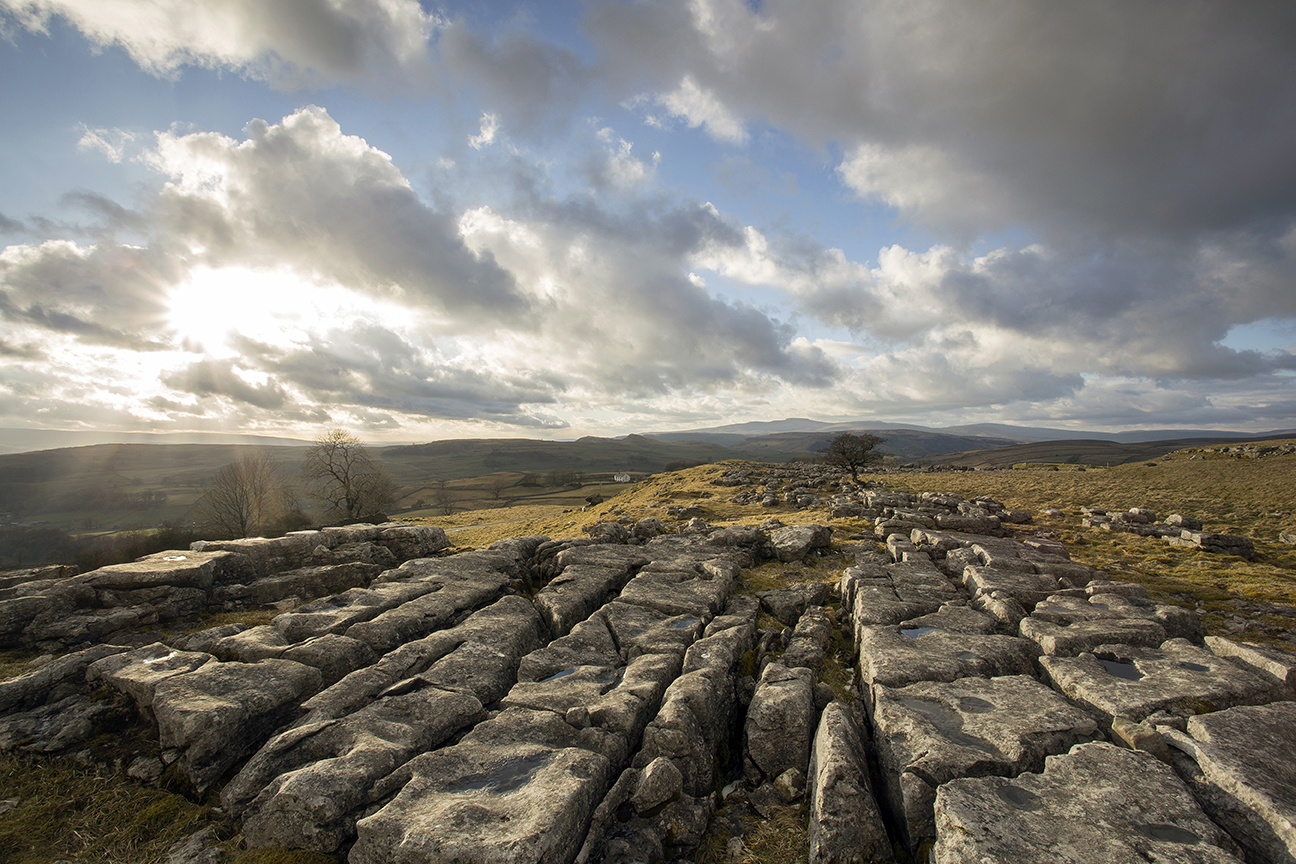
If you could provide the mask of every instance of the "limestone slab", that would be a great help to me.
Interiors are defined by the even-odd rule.
[[[1160,710],[1184,717],[1245,704],[1263,704],[1281,697],[1283,690],[1276,680],[1242,668],[1182,639],[1171,639],[1156,648],[1122,645],[1105,645],[1074,657],[1042,657],[1039,662],[1055,688],[1078,704],[1093,712],[1106,727],[1117,714],[1139,721]]]
[[[880,767],[892,816],[905,833],[911,852],[934,837],[933,808],[937,787],[955,778],[994,775],[1010,777],[1028,771],[1043,771],[1045,756],[1067,752],[1073,745],[1102,738],[1094,719],[1033,678],[1022,676],[962,679],[949,683],[923,682],[900,688],[877,688],[872,719]]]
[[[1028,640],[1010,636],[969,634],[893,626],[860,628],[859,647],[859,669],[861,678],[866,687],[877,685],[898,687],[922,681],[951,681],[968,677],[990,677],[1008,675],[1036,675],[1036,645]]]
[[[873,625],[893,624],[936,611],[945,603],[963,596],[959,589],[933,566],[906,563],[885,566],[865,565],[846,569],[841,584],[843,606],[851,610],[852,620],[856,628]]]
[[[1195,741],[1192,750],[1198,771],[1186,778],[1211,818],[1223,827],[1244,847],[1248,861],[1296,863],[1296,762],[1291,757],[1296,751],[1296,702],[1277,702],[1262,706],[1242,706],[1188,719],[1188,732]]]
[[[808,766],[811,742],[817,720],[813,696],[813,672],[804,668],[788,668],[772,661],[765,667],[750,704],[744,729],[745,772],[754,784],[767,780],[771,781],[785,771],[795,768],[804,775]]]
[[[410,767],[411,779],[387,806],[357,823],[358,840],[349,855],[350,864],[425,864],[429,862],[468,864],[570,864],[579,850],[593,810],[609,786],[607,760],[580,748],[553,749],[534,745],[499,747],[461,744],[419,757]]]
[[[827,706],[822,713],[813,743],[809,775],[809,864],[866,864],[893,860],[890,841],[873,795],[862,743],[848,708],[839,701]]]
[[[318,690],[322,681],[319,670],[287,660],[271,659],[252,664],[212,662],[186,674],[164,679],[154,689],[152,708],[158,723],[161,746],[183,750],[181,768],[200,792],[210,787],[228,770],[260,746],[274,730],[295,716],[300,702]]]
[[[1099,742],[1076,746],[1069,754],[1049,756],[1043,773],[1023,774],[1015,778],[992,777],[955,779],[939,788],[935,805],[937,837],[932,853],[934,864],[1148,864],[1239,864],[1228,835],[1210,821],[1174,771],[1150,755]]]
[[[1031,570],[1011,570],[1000,567],[971,566],[964,568],[962,580],[964,587],[974,596],[999,592],[1012,597],[1029,610],[1062,587],[1056,577]]]

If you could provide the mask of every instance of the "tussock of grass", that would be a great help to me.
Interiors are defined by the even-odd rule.
[[[60,859],[75,861],[138,864],[161,861],[167,848],[205,824],[205,810],[181,797],[141,786],[116,774],[67,762],[9,753],[0,755],[0,788],[5,798],[18,798],[18,806],[0,816],[0,859],[10,864],[43,864]]]
[[[743,849],[734,864],[789,864],[806,860],[809,854],[808,831],[805,814],[801,808],[782,807],[776,809],[768,820],[762,821],[744,836]]]
[[[30,664],[40,655],[36,651],[22,650],[10,650],[8,651],[0,651],[0,680],[24,674],[36,668]]]

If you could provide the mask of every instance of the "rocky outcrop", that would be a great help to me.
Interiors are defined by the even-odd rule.
[[[1152,601],[1144,590],[1075,563],[1056,540],[1000,536],[1024,517],[988,499],[867,488],[818,467],[781,476],[722,474],[724,488],[754,487],[788,500],[825,496],[873,524],[857,545],[830,547],[855,559],[831,586],[811,581],[754,596],[743,594],[744,569],[771,560],[793,565],[828,550],[833,535],[819,525],[711,528],[701,521],[675,535],[656,522],[575,539],[517,538],[480,550],[444,555],[443,536],[422,526],[358,526],[197,547],[95,572],[27,581],[0,589],[0,631],[12,644],[68,648],[206,610],[258,606],[281,610],[268,625],[224,625],[166,641],[84,647],[0,685],[0,748],[69,753],[122,716],[153,729],[152,746],[128,764],[142,782],[180,775],[199,795],[219,790],[222,807],[250,845],[315,850],[353,862],[492,861],[600,864],[691,860],[711,829],[788,805],[808,814],[811,863],[891,861],[894,846],[932,861],[1187,861],[1292,860],[1293,781],[1287,768],[1296,670],[1285,652],[1204,636],[1196,612]]]

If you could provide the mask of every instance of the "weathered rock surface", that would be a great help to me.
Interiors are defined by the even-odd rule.
[[[744,733],[745,761],[749,777],[773,780],[785,771],[794,768],[805,774],[808,766],[811,741],[817,721],[813,695],[813,672],[804,668],[788,668],[778,663],[770,663],[764,669],[749,708]]]
[[[935,864],[999,864],[1134,864],[1147,861],[1205,864],[1238,863],[1230,837],[1209,820],[1173,771],[1151,756],[1101,742],[1076,746],[1069,754],[1049,756],[1043,773],[1023,774],[1014,778],[993,777],[956,779],[938,789],[935,806],[937,839],[931,855]]]
[[[1248,861],[1293,863],[1296,859],[1296,765],[1288,755],[1296,751],[1296,702],[1276,702],[1268,705],[1237,707],[1188,719],[1188,738],[1176,736],[1176,744],[1186,750],[1192,759],[1178,763],[1182,774],[1212,819],[1228,831],[1245,850]]]
[[[199,792],[207,789],[261,744],[272,732],[295,715],[302,700],[320,689],[321,677],[318,670],[292,661],[271,659],[252,664],[212,662],[186,674],[170,677],[158,682],[153,692],[152,710],[157,720],[161,747],[180,751],[181,770]]]
[[[1246,670],[1182,639],[1171,639],[1156,648],[1124,645],[1105,645],[1074,657],[1042,657],[1039,661],[1055,688],[1079,705],[1091,711],[1108,728],[1114,716],[1123,716],[1139,721],[1158,711],[1183,718],[1238,705],[1266,703],[1282,696],[1282,686],[1274,679]]]
[[[1012,777],[1023,772],[1043,770],[1045,756],[1068,752],[1073,745],[1102,738],[1094,719],[1034,679],[1024,675],[981,679],[961,679],[950,683],[922,682],[899,688],[877,688],[873,716],[880,765],[893,817],[902,828],[911,852],[935,838],[933,807],[938,786],[956,778],[993,775]]]
[[[789,562],[802,560],[814,550],[826,548],[830,545],[833,530],[830,526],[820,525],[794,525],[778,529],[770,535],[770,541],[779,560]]]
[[[826,707],[822,713],[812,748],[809,776],[809,864],[866,864],[893,860],[891,844],[872,792],[870,778],[859,733],[845,704],[834,702]]]
[[[348,857],[351,864],[422,864],[429,861],[453,861],[468,864],[543,864],[571,864],[579,850],[589,815],[607,782],[608,762],[599,755],[577,748],[552,749],[541,746],[520,744],[506,747],[460,745],[420,756],[403,770],[411,776],[391,804],[357,823],[358,838]]]
[[[444,536],[423,526],[359,525],[197,547],[102,573],[26,578],[0,586],[0,641],[55,652],[113,636],[140,646],[139,632],[196,611],[270,604],[289,610],[268,626],[224,625],[140,648],[105,645],[49,661],[0,686],[0,746],[99,758],[105,729],[157,721],[158,743],[141,751],[135,729],[119,766],[139,782],[153,783],[174,763],[199,793],[222,784],[221,803],[250,845],[313,849],[359,861],[488,860],[639,864],[693,860],[711,824],[734,828],[729,857],[738,855],[743,816],[807,802],[812,862],[890,860],[892,843],[923,856],[929,843],[995,860],[1195,860],[1231,860],[1228,839],[1204,834],[1148,795],[1145,814],[1109,820],[1100,790],[1148,775],[1143,759],[1174,765],[1211,815],[1242,842],[1250,860],[1292,860],[1282,834],[1292,803],[1285,761],[1264,758],[1291,748],[1289,703],[1296,663],[1277,650],[1213,639],[1204,651],[1196,612],[1153,602],[1139,584],[1113,582],[1073,561],[1052,534],[1009,540],[1003,527],[1024,519],[993,500],[861,488],[836,469],[811,466],[760,471],[726,468],[721,478],[754,504],[771,497],[800,508],[831,494],[833,511],[873,521],[873,530],[836,550],[855,561],[834,587],[815,582],[757,596],[736,595],[743,569],[774,556],[778,521],[717,529],[698,519],[671,535],[659,524],[605,523],[585,539],[518,537],[475,551],[440,556]],[[1010,807],[956,837],[939,828],[940,800],[991,774],[1006,778],[966,798],[964,816],[989,805]],[[1074,817],[1089,828],[1034,832],[1014,827],[1058,777],[1066,779],[1052,826]],[[1106,737],[1130,748],[1081,770],[1057,762],[1072,744]],[[799,556],[822,550],[823,526],[797,526],[782,537],[810,539]],[[1156,529],[1155,515],[1134,509],[1113,522]],[[785,626],[755,630],[762,606]],[[884,820],[870,793],[884,788]],[[838,665],[850,662],[858,676],[846,682]],[[849,710],[834,694],[863,698]]]

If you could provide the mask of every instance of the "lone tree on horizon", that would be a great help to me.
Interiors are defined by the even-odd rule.
[[[828,446],[817,451],[826,462],[846,468],[850,471],[853,481],[858,481],[857,473],[859,469],[881,461],[884,455],[875,449],[886,440],[870,433],[861,433],[843,432],[834,437]]]
[[[373,460],[361,439],[342,429],[334,429],[316,440],[303,461],[302,474],[311,495],[326,504],[330,510],[351,519],[382,512],[394,502],[396,497],[396,484],[383,466]]]

